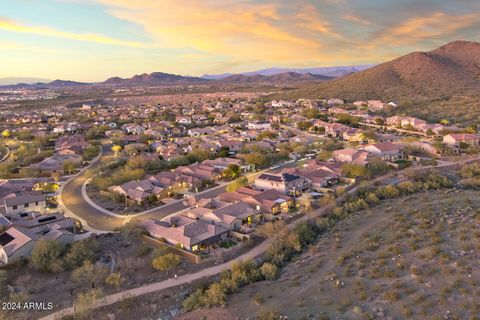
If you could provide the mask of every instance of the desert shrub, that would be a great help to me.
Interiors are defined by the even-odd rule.
[[[275,320],[279,318],[279,313],[273,310],[269,309],[261,309],[257,314],[256,320]]]
[[[96,261],[100,252],[100,243],[94,239],[90,238],[83,240],[74,242],[70,247],[67,252],[65,256],[65,261],[68,268],[72,269],[79,266],[86,260],[92,261]]]
[[[269,262],[264,262],[266,263],[263,263],[260,269],[262,276],[267,280],[273,280],[277,278],[278,270],[277,266]]]
[[[376,194],[378,198],[383,200],[386,199],[390,199],[398,197],[400,194],[400,192],[398,188],[393,185],[388,185],[386,186],[381,186],[378,188],[377,189],[375,193]]]
[[[62,244],[56,241],[52,240],[47,240],[41,239],[35,243],[30,259],[31,262],[34,268],[41,271],[51,272],[55,272],[55,270],[57,263],[62,261],[61,258],[64,248]]]

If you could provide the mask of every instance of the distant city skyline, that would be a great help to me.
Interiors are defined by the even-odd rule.
[[[0,15],[0,77],[35,77],[93,82],[102,81],[111,76],[130,77],[135,74],[158,71],[186,75],[198,76],[203,74],[236,73],[272,67],[294,67],[298,68],[368,64],[380,63],[412,51],[427,51],[452,40],[480,40],[480,5],[478,1],[458,0],[454,2],[443,0],[405,1],[383,0],[317,0],[282,0],[278,1],[260,0],[226,0],[222,1],[204,0],[155,1],[145,0],[50,0],[12,1],[0,0],[2,7]]]

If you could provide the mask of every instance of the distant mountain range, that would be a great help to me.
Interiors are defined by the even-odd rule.
[[[0,86],[11,85],[22,83],[27,84],[40,83],[38,82],[44,83],[52,81],[48,79],[47,79],[28,77],[8,77],[6,78],[0,78]]]
[[[293,72],[285,72],[268,76],[257,74],[246,75],[242,74],[231,75],[221,79],[215,80],[215,82],[224,83],[279,83],[302,82],[307,82],[326,81],[331,80],[334,78],[322,75],[316,75],[308,73],[304,74]]]
[[[298,98],[302,97],[317,98],[327,98],[336,97],[346,99],[413,99],[425,97],[432,98],[453,95],[474,95],[479,93],[480,87],[480,43],[467,41],[454,41],[429,52],[414,52],[363,71],[320,84],[311,85],[285,93],[285,98]]]
[[[365,70],[375,65],[370,64],[369,65],[347,66],[328,67],[308,68],[275,68],[277,67],[248,72],[240,73],[240,75],[252,76],[253,75],[271,76],[291,72],[300,74],[304,74],[321,75],[331,77],[339,77],[347,75],[353,73]],[[215,80],[226,78],[236,74],[230,73],[224,73],[222,74],[205,74],[200,77],[204,79]]]
[[[67,80],[60,80],[58,79],[50,82],[24,83],[19,83],[12,85],[8,85],[0,86],[1,89],[8,89],[12,90],[29,88],[27,89],[51,89],[67,87],[75,87],[91,85],[91,83],[87,83],[71,81]]]
[[[131,78],[127,78],[113,77],[108,79],[100,84],[111,85],[145,85],[166,84],[170,83],[193,82],[204,81],[206,80],[198,77],[182,76],[178,75],[159,72],[153,72],[155,73],[136,75]]]
[[[200,77],[184,76],[160,72],[146,73],[134,76],[130,78],[112,77],[103,82],[91,83],[78,82],[67,80],[59,80],[51,81],[34,78],[4,78],[3,82],[0,81],[0,88],[7,89],[19,89],[24,88],[41,89],[70,87],[74,87],[90,85],[101,86],[130,86],[145,85],[149,86],[162,85],[188,84],[203,83],[226,84],[232,84],[236,83],[241,84],[267,83],[272,84],[278,83],[309,82],[327,81],[334,78],[361,71],[372,66],[370,65],[363,65],[361,66],[339,67],[311,68],[302,69],[286,68],[272,68],[238,74],[227,73],[218,75],[204,75]]]

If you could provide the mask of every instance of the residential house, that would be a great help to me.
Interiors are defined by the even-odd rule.
[[[229,230],[224,227],[181,215],[177,215],[163,220],[158,220],[148,219],[144,224],[146,229],[152,237],[163,240],[172,245],[178,246],[187,251],[195,252],[207,249],[212,245],[217,243],[226,238]]]
[[[208,159],[203,161],[202,164],[214,167],[215,168],[222,171],[226,169],[231,165],[235,165],[239,167],[241,170],[246,171],[250,168],[247,166],[242,165],[242,161],[239,159],[229,158],[225,158],[221,157],[221,158],[212,159]]]
[[[299,193],[307,188],[308,188],[308,181],[304,177],[293,174],[287,173],[273,174],[275,173],[261,173],[255,180],[255,187],[265,190],[276,190],[286,195]]]
[[[345,149],[337,150],[333,152],[334,160],[339,162],[346,163],[353,163],[361,165],[366,165],[371,159],[375,157],[373,154],[361,149],[347,148]]]
[[[0,264],[8,264],[30,256],[32,250],[34,246],[33,236],[24,231],[22,231],[18,228],[11,226],[7,230],[0,234]]]
[[[22,213],[30,211],[37,211],[41,212],[45,211],[46,207],[46,197],[39,192],[29,191],[21,191],[21,192],[9,194],[3,200],[5,208],[6,215]]]
[[[190,117],[182,116],[176,116],[175,121],[179,124],[184,125],[188,125],[192,124],[192,119]]]
[[[55,151],[59,151],[61,150],[68,149],[73,151],[78,154],[80,154],[90,145],[89,143],[85,141],[85,137],[82,135],[80,135],[76,134],[78,135],[64,136],[63,136],[59,138],[55,141]]]
[[[231,204],[225,203],[218,208],[197,207],[188,211],[187,215],[192,218],[199,219],[206,222],[222,226],[230,230],[237,231],[247,231],[250,225],[261,222],[262,216],[260,211],[250,207],[250,206],[243,202],[236,202]]]
[[[252,122],[248,122],[247,127],[247,129],[252,130],[267,130],[271,129],[271,124],[267,122],[263,122],[256,121]]]
[[[82,162],[82,156],[77,154],[72,151],[69,152],[70,149],[64,149],[57,153],[56,153],[50,157],[46,158],[40,162],[32,164],[27,167],[34,170],[37,170],[39,174],[43,174],[43,175],[56,173],[60,174],[64,174],[64,163],[68,161],[78,165]]]
[[[165,195],[165,189],[161,187],[152,184],[150,180],[145,179],[138,181],[131,181],[123,184],[119,186],[113,186],[109,188],[112,192],[115,192],[121,194],[138,203],[138,204],[142,204],[149,199],[153,197],[157,199]]]
[[[480,144],[480,135],[475,134],[461,133],[463,134],[458,133],[460,134],[447,134],[447,135],[443,137],[443,142],[448,145],[450,146],[459,148],[463,144],[469,145],[471,146],[475,146]]]
[[[402,158],[402,154],[399,146],[393,143],[389,142],[381,142],[383,143],[378,143],[370,145],[364,148],[367,151],[375,155],[380,157],[383,160],[390,161],[394,161]]]
[[[344,132],[349,132],[354,130],[350,127],[339,123],[327,123],[325,126],[325,135],[327,135],[335,138],[339,138],[343,137]]]
[[[123,124],[122,128],[126,133],[134,135],[140,135],[144,133],[145,129],[145,128],[137,124],[131,123],[127,124]]]

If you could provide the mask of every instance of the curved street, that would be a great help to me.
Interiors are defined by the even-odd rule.
[[[102,155],[90,164],[90,166],[66,182],[60,192],[61,201],[70,216],[78,218],[89,229],[94,232],[99,231],[111,231],[121,226],[130,219],[136,217],[161,219],[169,215],[187,208],[181,199],[174,202],[138,213],[130,214],[120,217],[119,215],[100,207],[93,202],[82,190],[89,179],[93,177],[96,168],[102,164],[112,161],[113,157],[113,153],[111,149],[111,144],[107,143],[102,143]],[[210,198],[218,196],[225,191],[228,184],[222,184],[222,185],[203,191],[195,195],[196,198]],[[287,162],[277,167],[280,168],[291,165],[294,162]],[[263,171],[250,174],[249,179],[259,174]]]
[[[95,167],[96,169],[100,164],[110,160],[112,156],[111,145],[106,143],[102,145],[102,153],[100,157],[93,162],[92,162],[90,166],[66,182],[60,192],[61,201],[69,214],[79,218],[82,222],[87,224],[86,228],[90,227],[97,230],[110,231],[123,224],[123,219],[116,219],[103,213],[90,205],[82,196],[82,187],[85,182],[93,176]]]

